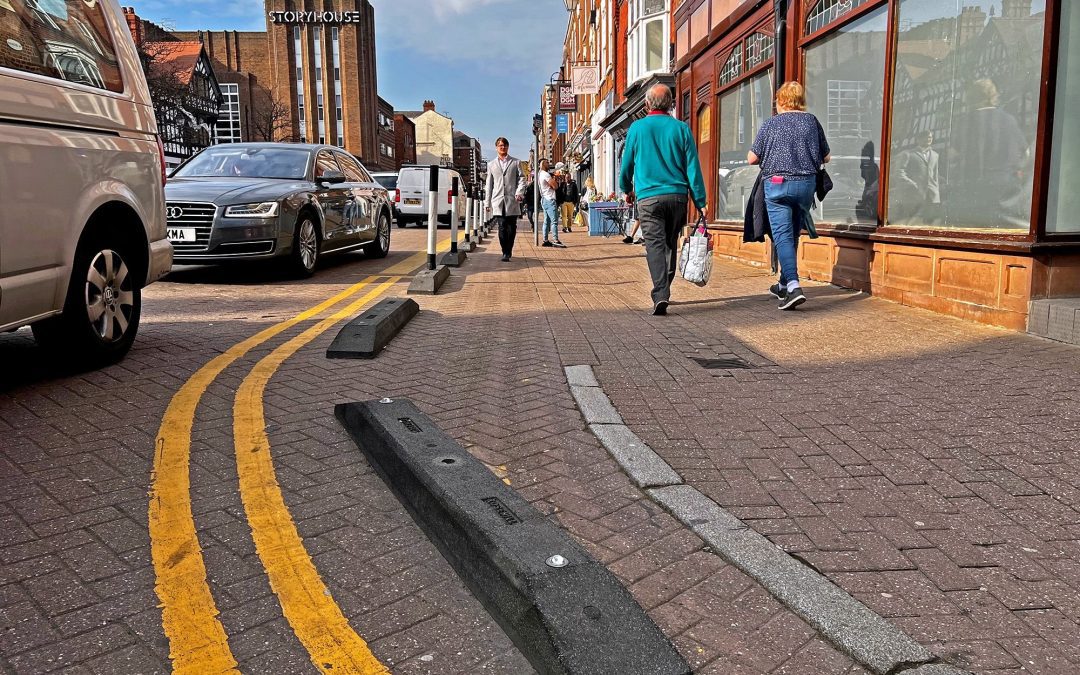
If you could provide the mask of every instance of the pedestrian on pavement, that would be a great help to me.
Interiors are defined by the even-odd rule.
[[[535,186],[536,174],[534,170],[526,180],[526,185],[523,204],[525,214],[531,225],[532,230],[535,231],[536,227],[535,216]]]
[[[559,184],[559,180],[549,172],[550,164],[546,158],[540,161],[540,170],[537,175],[541,192],[541,206],[544,210],[543,239],[542,247],[555,247],[566,248],[559,240],[559,216],[556,199],[556,190]],[[554,241],[549,239],[550,235]]]
[[[562,231],[567,233],[572,231],[572,227],[580,198],[580,190],[572,174],[567,173],[564,169],[564,179],[559,189],[557,196],[557,200],[560,204],[560,221],[562,225]]]
[[[620,174],[620,187],[630,205],[637,201],[638,216],[646,247],[646,256],[652,280],[653,315],[666,315],[670,298],[670,287],[677,270],[677,244],[680,231],[687,223],[689,192],[701,215],[707,210],[707,198],[695,142],[688,126],[670,115],[673,103],[672,93],[668,85],[658,84],[650,88],[646,96],[647,116],[631,125],[626,139]]]
[[[780,281],[770,287],[770,292],[778,298],[780,310],[793,309],[807,300],[800,286],[797,264],[797,243],[801,229],[809,220],[815,194],[817,173],[821,167],[831,159],[830,150],[822,127],[814,115],[806,111],[805,88],[797,82],[791,81],[784,84],[776,94],[777,115],[766,120],[758,132],[747,158],[749,164],[760,164],[764,188],[765,205],[768,214],[771,233],[780,267]]]
[[[521,205],[525,197],[525,178],[519,161],[509,155],[509,140],[500,136],[495,142],[497,157],[489,163],[485,189],[485,203],[486,211],[497,223],[502,256],[501,262],[511,261],[516,234],[517,219],[521,214]]]

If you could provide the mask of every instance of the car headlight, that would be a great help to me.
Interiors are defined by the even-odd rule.
[[[224,214],[225,217],[241,218],[268,218],[275,217],[278,212],[278,202],[265,202],[261,203],[236,205],[227,207]]]

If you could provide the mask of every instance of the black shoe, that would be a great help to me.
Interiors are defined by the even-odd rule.
[[[503,254],[501,258],[501,262],[509,262],[510,260],[510,256],[506,254]]]
[[[667,313],[668,301],[658,301],[654,306],[652,313],[652,315],[657,316],[665,316]]]
[[[552,247],[553,245],[550,241],[546,240],[544,240],[541,246],[544,247]]]
[[[568,248],[565,244],[560,241],[556,240],[553,245],[555,247],[564,248]]]
[[[801,288],[797,288],[788,292],[780,301],[778,307],[782,310],[788,310],[793,309],[804,303],[807,300]]]
[[[782,300],[786,297],[787,293],[786,287],[782,286],[778,283],[774,283],[776,284],[771,285],[768,291],[778,299]]]
[[[630,244],[634,243],[634,241],[633,237],[627,236],[622,240],[622,243],[626,244]]]

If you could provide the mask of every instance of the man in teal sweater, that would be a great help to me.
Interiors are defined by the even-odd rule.
[[[670,116],[673,100],[670,88],[658,83],[648,91],[646,97],[647,116],[631,125],[626,140],[620,174],[620,187],[630,204],[637,200],[638,217],[646,247],[646,256],[653,284],[652,295],[653,315],[665,315],[670,298],[670,287],[676,273],[678,239],[681,228],[687,224],[688,193],[701,214],[707,210],[707,198],[695,142],[688,126]]]

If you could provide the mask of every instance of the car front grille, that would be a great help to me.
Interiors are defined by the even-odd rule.
[[[192,242],[172,242],[174,252],[178,254],[204,252],[208,250],[211,232],[216,209],[215,205],[211,203],[185,202],[176,202],[170,201],[166,203],[167,227],[172,228],[194,228],[196,232],[196,240]]]

